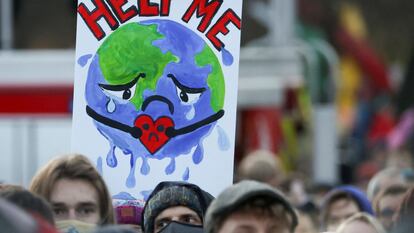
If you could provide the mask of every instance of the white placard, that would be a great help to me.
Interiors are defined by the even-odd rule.
[[[154,1],[110,0],[79,0],[78,10],[74,112],[73,121],[72,150],[86,155],[94,162],[106,181],[113,195],[119,198],[131,196],[142,200],[160,181],[169,180],[187,181],[196,184],[215,195],[232,183],[239,57],[242,0],[163,0]]]

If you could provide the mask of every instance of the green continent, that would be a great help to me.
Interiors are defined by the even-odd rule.
[[[138,110],[141,106],[143,101],[142,95],[145,89],[155,90],[157,81],[161,76],[166,65],[178,59],[170,52],[164,54],[160,49],[152,44],[155,40],[164,38],[164,36],[158,33],[156,24],[147,26],[136,23],[130,23],[119,28],[110,35],[104,42],[98,50],[99,60],[100,67],[106,81],[112,85],[119,85],[129,83],[141,73],[145,73],[146,77],[139,79],[134,96],[131,101]]]
[[[225,89],[224,77],[223,74],[220,63],[214,53],[209,46],[205,45],[205,46],[202,52],[196,55],[195,59],[198,66],[202,67],[207,65],[211,65],[212,71],[208,76],[207,83],[211,91],[211,98],[210,102],[212,109],[216,112],[222,109],[224,105]]]

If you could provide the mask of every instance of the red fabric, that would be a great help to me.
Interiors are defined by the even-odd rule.
[[[392,132],[393,129],[395,125],[395,121],[393,117],[388,113],[384,112],[379,112],[381,113],[378,113],[373,117],[371,126],[368,133],[368,140],[372,143],[378,142],[380,140],[385,140],[390,132]]]
[[[385,66],[373,49],[369,45],[366,41],[361,40],[357,40],[351,36],[348,32],[341,28],[336,31],[335,35],[335,39],[342,50],[343,50],[353,56],[358,63],[360,67],[363,71],[372,81],[376,90],[380,92],[391,92],[391,86],[388,77],[387,71]]]
[[[0,86],[0,114],[68,114],[72,112],[73,86]]]
[[[244,154],[254,150],[260,149],[264,149],[269,150],[275,153],[279,151],[282,140],[282,131],[280,126],[281,116],[279,109],[275,107],[274,108],[268,107],[270,108],[258,108],[246,110],[242,112],[241,139],[241,144],[244,148],[243,147]]]

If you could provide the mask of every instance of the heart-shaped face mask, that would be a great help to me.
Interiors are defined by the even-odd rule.
[[[170,137],[166,133],[168,128],[174,127],[174,123],[171,118],[167,117],[161,117],[154,121],[150,116],[146,115],[142,115],[135,119],[134,125],[142,131],[142,133],[139,139],[141,142],[150,153],[153,154],[156,152],[170,140]]]

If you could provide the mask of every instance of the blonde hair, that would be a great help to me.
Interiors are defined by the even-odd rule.
[[[96,190],[99,196],[100,216],[101,218],[100,225],[115,223],[112,202],[109,192],[104,181],[98,172],[88,159],[87,157],[79,154],[71,154],[64,156],[49,161],[43,168],[42,167],[33,178],[30,185],[29,190],[45,198],[50,203],[50,196],[54,186],[58,180],[65,178],[70,179],[78,179],[86,181],[92,185]]]
[[[367,213],[361,212],[355,214],[349,218],[341,224],[340,225],[336,231],[338,233],[343,233],[347,225],[348,225],[353,222],[360,221],[366,223],[370,225],[375,229],[377,233],[386,233],[385,229],[384,228],[379,221]]]

